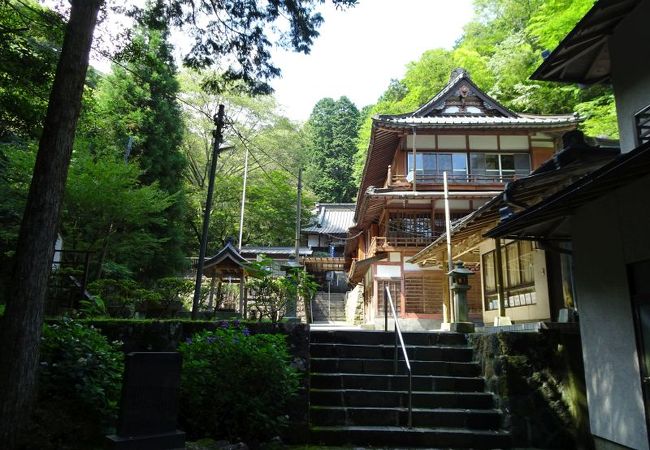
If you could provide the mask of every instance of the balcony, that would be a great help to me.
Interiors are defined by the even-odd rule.
[[[517,178],[516,174],[488,175],[464,174],[448,174],[448,184],[479,185],[485,185],[504,184]],[[415,181],[419,185],[442,185],[444,182],[442,174],[418,174]],[[408,187],[412,186],[412,179],[406,175],[395,174],[390,177],[390,181],[387,187]]]
[[[373,237],[368,248],[367,257],[375,256],[377,253],[381,253],[397,249],[408,248],[421,248],[425,247],[434,241],[439,236],[435,235],[430,236],[413,236],[407,237],[397,236],[393,237],[377,236]]]

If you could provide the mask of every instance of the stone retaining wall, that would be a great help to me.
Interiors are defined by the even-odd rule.
[[[514,447],[533,448],[590,449],[594,446],[590,433],[580,338],[579,334],[545,331],[538,333],[526,333],[518,332],[470,335],[469,340],[475,349],[475,357],[482,366],[488,390],[498,395],[497,406],[506,413],[504,427],[511,430]]]

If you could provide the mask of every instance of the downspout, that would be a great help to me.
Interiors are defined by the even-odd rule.
[[[413,129],[413,141],[412,145],[413,165],[413,175],[412,190],[415,192],[417,189],[416,174],[417,167],[416,148],[416,142],[417,134],[415,126]]]
[[[495,238],[495,253],[496,273],[496,277],[497,287],[499,299],[499,317],[506,317],[505,294],[505,289],[503,277],[502,256],[501,251],[502,247],[500,238]]]

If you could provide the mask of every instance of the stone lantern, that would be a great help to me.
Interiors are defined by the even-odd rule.
[[[466,333],[474,332],[474,324],[469,321],[468,314],[467,292],[470,288],[469,283],[469,276],[474,275],[474,272],[466,268],[461,260],[455,263],[455,268],[448,273],[451,278],[451,290],[453,294],[454,304],[454,322],[450,324],[450,331]]]

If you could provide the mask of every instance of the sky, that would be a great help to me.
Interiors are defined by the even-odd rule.
[[[462,34],[462,27],[473,18],[472,0],[360,0],[356,8],[340,11],[329,4],[323,9],[324,23],[309,55],[280,51],[274,53],[274,62],[282,71],[282,78],[272,81],[277,101],[282,105],[285,115],[294,120],[306,121],[316,101],[326,97],[338,98],[347,95],[359,109],[367,105],[375,103],[386,89],[391,79],[399,79],[403,77],[407,63],[418,60],[424,51],[439,47],[450,48]]]
[[[360,109],[369,104],[374,104],[387,88],[391,79],[401,79],[409,62],[418,60],[424,51],[440,47],[450,49],[461,36],[463,26],[473,18],[472,0],[359,0],[358,6],[340,11],[328,1],[321,8],[324,20],[310,53],[306,55],[279,49],[273,51],[272,60],[282,71],[282,77],[271,82],[277,100],[284,115],[295,121],[306,121],[317,101],[325,97],[339,98],[346,95]],[[91,64],[104,73],[110,71],[110,62],[93,51],[91,55]],[[172,32],[173,42],[179,54],[190,45],[181,33]],[[123,23],[111,23],[111,27],[124,28]]]

